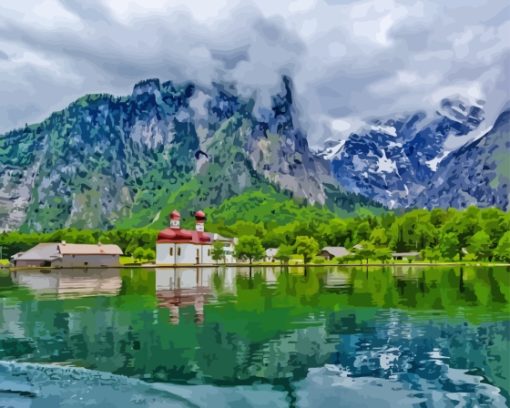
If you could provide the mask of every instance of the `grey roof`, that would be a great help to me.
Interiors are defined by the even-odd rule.
[[[350,254],[350,250],[349,252],[345,247],[336,247],[329,246],[322,248],[322,251],[328,252],[330,254],[335,257],[342,257]]]
[[[65,244],[59,244],[58,249],[59,253],[63,255],[122,255],[123,253],[119,246],[112,244],[99,244],[95,245],[91,244],[77,244],[67,243]]]
[[[16,261],[21,260],[37,261],[41,260],[46,261],[51,261],[59,258],[63,255],[75,254],[80,255],[84,254],[91,255],[96,255],[110,254],[121,255],[122,253],[121,249],[116,245],[91,245],[73,244],[51,243],[41,243],[21,254],[16,254],[16,258],[12,259]]]
[[[19,252],[17,253],[16,253],[10,257],[11,260],[15,260],[19,258],[20,256],[24,254],[24,252]]]
[[[420,253],[416,251],[411,251],[409,252],[394,252],[393,251],[392,256],[403,256],[401,257],[410,256],[416,256],[420,255]]]
[[[214,242],[215,241],[232,242],[232,243],[236,241],[236,238],[233,238],[225,237],[217,233],[208,233],[208,234]]]
[[[267,257],[274,257],[278,251],[278,249],[276,248],[269,248],[265,250],[265,253]]]
[[[15,259],[18,260],[52,260],[58,258],[60,255],[58,248],[59,243],[41,243],[28,250]]]

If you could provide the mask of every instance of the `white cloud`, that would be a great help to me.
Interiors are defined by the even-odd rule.
[[[363,1],[311,0],[285,1],[263,0],[168,0],[84,1],[76,0],[13,0],[0,2],[0,131],[42,119],[54,110],[63,108],[74,99],[86,93],[108,92],[120,95],[129,94],[134,83],[149,77],[178,81],[190,80],[206,85],[214,80],[234,81],[244,94],[259,93],[258,106],[267,104],[272,93],[279,89],[282,73],[292,76],[302,114],[301,121],[306,127],[312,144],[360,126],[364,118],[421,109],[433,110],[438,99],[457,94],[469,99],[487,99],[488,120],[493,120],[502,105],[509,99],[508,84],[510,45],[510,9],[505,1],[474,0],[470,1],[367,0]]]

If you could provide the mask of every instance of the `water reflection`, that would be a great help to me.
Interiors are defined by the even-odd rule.
[[[194,309],[194,321],[199,324],[204,322],[204,304],[213,296],[212,279],[214,268],[181,269],[173,268],[158,268],[155,270],[156,278],[156,294],[158,301],[158,306],[168,308],[170,312],[169,318],[169,322],[173,324],[178,324],[180,320],[180,308],[192,305]]]
[[[92,269],[82,269],[28,270],[12,271],[11,278],[15,284],[29,288],[33,293],[43,296],[53,296],[61,298],[69,298],[89,296],[95,296],[118,295],[121,285],[120,270],[115,268],[98,270]]]
[[[76,271],[65,276],[51,273],[47,282],[39,271],[25,276],[15,275],[0,279],[0,359],[67,363],[153,381],[236,385],[266,382],[285,389],[290,400],[304,398],[298,388],[315,386],[316,376],[340,376],[334,380],[345,385],[344,377],[369,387],[357,378],[378,379],[384,389],[414,390],[413,399],[431,404],[434,392],[462,394],[464,404],[483,407],[486,395],[480,392],[480,379],[497,387],[507,396],[510,373],[509,270],[504,268],[405,268],[392,268],[323,268],[309,269],[305,275],[302,269],[260,268],[160,268],[153,270],[106,270],[93,273]],[[38,296],[50,290],[57,294],[55,299]],[[328,367],[327,372],[313,370]]]

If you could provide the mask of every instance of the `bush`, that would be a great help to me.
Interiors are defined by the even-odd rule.
[[[133,251],[132,255],[134,259],[139,261],[145,257],[145,251],[143,248],[139,247]]]
[[[151,261],[155,260],[156,255],[154,250],[149,248],[144,250],[143,255],[144,259]]]
[[[312,263],[317,264],[323,264],[325,262],[325,258],[322,256],[317,256],[313,259]]]

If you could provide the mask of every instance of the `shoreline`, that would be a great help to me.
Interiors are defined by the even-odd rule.
[[[69,267],[48,267],[34,266],[14,267],[7,265],[0,265],[0,270],[3,269],[11,271],[36,270],[50,271],[54,270],[85,269],[90,270],[113,269],[130,269],[134,268],[141,269],[153,269],[157,268],[168,269],[188,269],[232,267],[239,268],[267,267],[292,268],[339,267],[388,267],[405,266],[410,267],[414,266],[421,267],[437,267],[458,266],[467,267],[471,266],[476,267],[510,267],[510,263],[484,263],[448,262],[427,263],[425,262],[401,263],[347,263],[349,264],[335,263],[307,264],[292,264],[270,263],[253,263],[252,264],[242,263],[212,264],[172,264],[127,264],[111,266]]]

